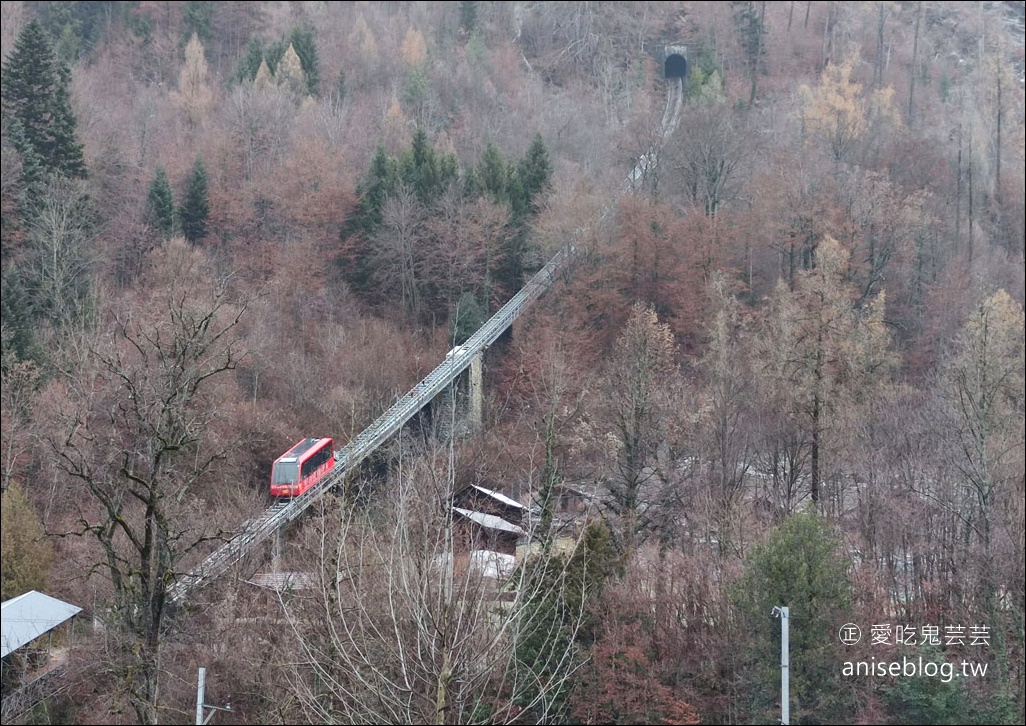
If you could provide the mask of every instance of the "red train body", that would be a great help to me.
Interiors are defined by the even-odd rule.
[[[272,468],[270,492],[274,497],[291,497],[301,495],[315,485],[334,468],[335,462],[332,438],[308,438],[300,441],[275,461]]]

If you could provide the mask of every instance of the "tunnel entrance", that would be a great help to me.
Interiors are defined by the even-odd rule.
[[[685,57],[675,53],[667,56],[664,65],[664,78],[685,78],[687,74],[687,63]]]

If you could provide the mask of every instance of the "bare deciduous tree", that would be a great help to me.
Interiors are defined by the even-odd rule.
[[[756,142],[754,135],[744,129],[744,118],[725,109],[723,104],[700,106],[681,121],[675,140],[667,148],[670,164],[683,188],[684,196],[693,204],[699,207],[709,216],[716,216],[724,205],[738,198],[741,190],[740,174],[744,164],[752,155]]]
[[[404,187],[387,198],[383,206],[381,230],[374,235],[372,255],[375,261],[376,277],[389,299],[398,298],[406,312],[416,314],[420,307],[423,290],[423,233],[421,228],[426,216],[426,211],[413,192]]]
[[[514,555],[493,550],[451,507],[454,484],[452,452],[432,452],[410,466],[400,449],[399,474],[390,494],[366,506],[347,503],[326,506],[316,532],[322,588],[310,602],[284,605],[301,649],[292,685],[311,719],[318,722],[375,723],[513,723],[527,716],[545,723],[560,705],[577,662],[575,640],[583,618],[583,591],[589,582],[585,556],[578,557],[578,569],[570,568],[566,554],[514,562]],[[531,637],[543,644],[527,661],[518,645]]]
[[[55,328],[59,328],[79,318],[86,310],[92,263],[90,245],[94,229],[94,213],[85,182],[53,177],[36,200],[29,218],[29,234],[31,245],[27,278],[27,286],[30,297],[39,314]]]
[[[52,384],[52,426],[43,436],[74,509],[70,533],[87,537],[99,547],[101,560],[81,564],[109,579],[112,600],[106,622],[125,637],[120,642],[119,675],[140,723],[155,724],[159,719],[159,659],[168,617],[168,591],[193,549],[216,536],[205,513],[224,489],[215,485],[237,442],[218,431],[229,416],[222,387],[243,353],[235,331],[246,305],[234,302],[227,280],[210,278],[202,253],[173,238],[154,259],[148,283],[152,298],[133,307],[112,304],[97,315],[103,326],[85,333],[58,358],[59,374]]]

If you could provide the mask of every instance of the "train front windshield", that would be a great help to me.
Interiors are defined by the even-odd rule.
[[[277,485],[292,485],[298,483],[298,464],[295,462],[287,463],[279,462],[274,464],[272,475],[272,484]]]

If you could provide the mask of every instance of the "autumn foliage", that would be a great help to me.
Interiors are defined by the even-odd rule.
[[[71,646],[67,689],[40,698],[33,720],[118,723],[192,721],[196,667],[208,668],[208,703],[233,702],[219,722],[743,723],[777,718],[777,628],[764,606],[787,605],[828,634],[844,623],[990,627],[989,647],[947,647],[935,657],[985,662],[989,676],[950,683],[838,677],[842,658],[897,654],[899,643],[844,647],[803,640],[794,714],[810,722],[1022,722],[1026,713],[1024,417],[1024,132],[1022,8],[1010,3],[197,3],[2,3],[2,447],[4,598],[35,587],[87,609],[90,623]],[[324,435],[346,444],[434,369],[566,244],[575,251],[548,289],[483,353],[482,425],[457,427],[444,411],[467,411],[471,382],[465,375],[350,474],[345,486],[198,595],[197,607],[173,608],[167,594],[194,566],[268,509],[270,463],[299,438]],[[538,571],[516,570],[525,590],[471,575],[450,518],[456,496],[475,483],[525,505],[518,564],[531,547]],[[318,576],[315,589],[274,591],[266,583],[287,571]],[[4,666],[4,704],[19,677]],[[451,579],[432,576],[445,560]]]

